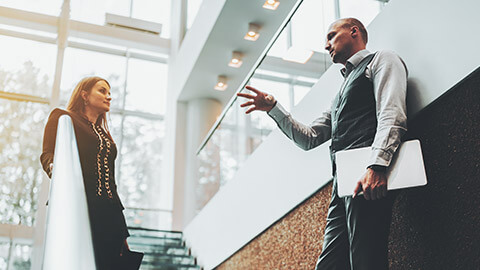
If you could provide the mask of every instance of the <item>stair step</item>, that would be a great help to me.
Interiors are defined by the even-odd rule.
[[[140,236],[134,235],[129,237],[127,241],[128,241],[129,245],[131,244],[146,245],[153,245],[174,246],[183,246],[183,241],[182,239],[174,238],[164,238],[148,236],[147,237],[143,236]]]
[[[128,227],[130,235],[127,240],[130,248],[134,251],[139,251],[145,254],[141,265],[140,270],[201,270],[200,266],[196,265],[196,259],[190,255],[189,249],[185,245],[183,239],[183,233],[176,231],[168,231],[142,228]]]
[[[200,270],[201,268],[197,265],[191,265],[171,264],[158,264],[152,265],[154,264],[144,263],[142,261],[142,264],[140,268],[140,270]]]
[[[195,261],[194,257],[187,255],[181,255],[165,254],[145,253],[145,255],[143,259],[143,262],[153,263],[157,264],[160,263],[173,264],[194,265]]]
[[[174,255],[189,255],[189,249],[183,246],[174,246],[152,245],[141,245],[133,244],[131,245],[129,244],[130,249],[135,251],[139,251],[144,253],[148,253],[154,255],[163,255],[167,254]]]
[[[133,237],[144,237],[142,236],[149,237],[167,238],[174,239],[182,239],[183,237],[183,233],[178,231],[171,231],[159,230],[142,228],[134,227],[128,227],[128,230],[132,238]]]

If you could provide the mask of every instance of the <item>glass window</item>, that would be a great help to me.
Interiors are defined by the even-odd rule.
[[[220,148],[219,133],[217,129],[198,156],[198,182],[196,188],[196,210],[199,212],[217,192],[220,187],[221,176],[220,175],[220,168],[222,159],[220,157]]]
[[[280,82],[276,82],[274,81],[255,78],[251,78],[249,84],[260,91],[268,93],[274,96],[277,101],[281,103],[283,107],[290,111],[290,101],[289,88],[289,84]],[[251,92],[247,90],[243,90],[246,92]]]
[[[33,95],[42,97],[46,97],[50,96],[53,82],[56,58],[56,46],[52,44],[41,43],[24,39],[9,37],[0,35],[0,44],[2,44],[2,50],[0,50],[0,91],[12,92]]]
[[[302,86],[298,85],[294,85],[294,106],[296,106],[304,97],[311,89],[311,87]]]
[[[120,152],[121,154],[121,159],[117,158],[117,163],[120,167],[117,171],[116,180],[119,185],[119,193],[125,207],[140,208],[147,208],[170,209],[171,197],[171,191],[167,182],[162,180],[163,140],[165,135],[164,122],[160,120],[150,120],[138,117],[130,116],[126,116],[123,125],[123,138]]]
[[[367,0],[340,0],[340,13],[341,17],[353,17],[358,19],[367,27],[369,23],[373,20],[380,11],[382,5],[379,1]]]
[[[308,49],[320,52],[324,52],[325,38],[329,25],[335,20],[334,3],[335,0],[326,0],[322,1],[314,0],[305,0],[301,5],[295,14],[292,19],[292,46]]]
[[[30,270],[31,268],[31,264],[32,246],[31,244],[27,244],[15,243],[12,250],[11,259],[12,260],[11,264],[15,270]]]
[[[1,6],[24,10],[32,12],[41,13],[49,15],[58,16],[60,13],[63,0],[2,0],[0,3]]]
[[[275,42],[269,50],[267,54],[268,56],[283,57],[286,53],[288,49],[288,44],[287,35],[288,27],[286,27],[280,34],[278,38],[277,38]]]
[[[167,65],[160,63],[130,58],[129,61],[127,82],[127,86],[126,109],[140,111],[157,114],[164,114],[165,112],[167,79]]]
[[[6,270],[8,265],[9,252],[10,246],[10,240],[8,239],[4,239],[0,238],[0,270]]]
[[[72,20],[82,21],[94,24],[105,25],[105,14],[110,13],[123,16],[129,16],[130,12],[131,0],[94,0],[96,1],[88,0],[71,0],[71,11],[70,15]]]
[[[147,209],[138,209],[126,208],[124,211],[125,219],[126,217],[127,226],[133,227],[137,227],[154,229],[171,230],[172,216],[171,212],[166,212]]]
[[[83,78],[89,76],[99,76],[106,79],[110,83],[112,98],[112,109],[117,108],[122,108],[124,92],[126,61],[125,57],[107,54],[72,48],[67,48],[65,51],[65,55],[62,75],[60,99],[63,106],[67,106],[66,105],[76,84]]]
[[[0,130],[0,223],[21,224],[28,226],[33,226],[37,207],[37,203],[46,203],[37,201],[40,185],[43,178],[44,174],[39,161],[39,157],[42,150],[42,142],[44,125],[49,113],[49,105],[27,102],[22,102],[0,99],[0,120],[2,123]],[[28,74],[27,79],[34,75]],[[16,78],[19,80],[26,78]]]

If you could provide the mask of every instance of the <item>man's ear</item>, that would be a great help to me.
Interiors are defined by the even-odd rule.
[[[351,33],[352,37],[357,37],[359,34],[359,30],[357,26],[353,26],[351,29]]]

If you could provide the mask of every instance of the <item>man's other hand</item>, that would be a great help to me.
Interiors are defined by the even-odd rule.
[[[368,200],[374,200],[384,198],[387,194],[387,180],[386,176],[384,172],[375,171],[370,168],[368,168],[366,172],[358,183],[354,191],[353,199],[362,191],[365,199]]]
[[[250,100],[240,105],[242,107],[252,106],[244,113],[248,114],[256,110],[269,112],[275,105],[276,101],[273,96],[270,95],[266,93],[260,91],[250,86],[246,86],[245,88],[255,93],[256,95],[249,94],[243,93],[237,93],[237,96],[249,99]]]

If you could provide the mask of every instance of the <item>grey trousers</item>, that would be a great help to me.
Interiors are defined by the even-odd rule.
[[[337,194],[337,187],[336,178],[334,178],[332,196],[328,212],[327,223],[324,234],[324,242],[322,252],[317,262],[316,270],[381,270],[388,269],[388,239],[391,217],[393,203],[396,193],[389,191],[387,197],[379,200],[370,201],[365,200],[363,196],[359,196],[354,199],[351,197],[340,198]]]

